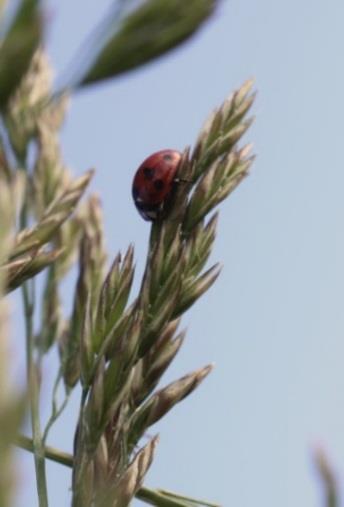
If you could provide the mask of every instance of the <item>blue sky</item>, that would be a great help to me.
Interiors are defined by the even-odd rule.
[[[312,445],[321,441],[328,449],[341,478],[344,471],[344,267],[344,216],[342,147],[343,143],[344,75],[342,60],[344,3],[339,1],[272,1],[224,0],[216,16],[194,39],[162,60],[103,85],[76,94],[62,135],[65,159],[77,174],[93,165],[98,170],[92,188],[100,193],[104,208],[108,248],[111,255],[135,243],[138,284],[145,257],[149,227],[138,215],[131,200],[130,189],[134,170],[149,153],[164,148],[182,149],[193,142],[207,114],[248,77],[255,77],[258,96],[254,109],[256,121],[247,136],[258,156],[250,175],[221,207],[219,230],[212,260],[220,260],[225,267],[217,283],[182,320],[188,329],[186,344],[164,379],[165,383],[209,362],[216,362],[216,369],[195,394],[177,407],[151,433],[160,432],[161,441],[146,484],[215,500],[225,507],[320,505],[320,492],[311,458]],[[58,74],[62,73],[89,31],[104,14],[111,1],[53,0],[46,1],[48,25],[47,46]],[[61,466],[48,465],[51,507],[68,505],[70,476]],[[71,431],[78,400],[76,395],[62,422],[53,430],[50,443],[66,450],[71,449]],[[34,505],[33,461],[20,452],[22,490],[17,507]],[[50,375],[52,358],[45,370]]]

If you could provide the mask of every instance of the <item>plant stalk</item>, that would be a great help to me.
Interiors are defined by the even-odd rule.
[[[149,504],[171,507],[181,507],[183,503],[172,497],[165,496],[163,491],[156,490],[145,487],[141,487],[137,492],[135,497]],[[70,454],[49,446],[44,446],[44,454],[46,458],[50,460],[73,469],[73,456]],[[32,439],[22,435],[19,435],[15,443],[17,446],[30,452],[34,452],[34,444]],[[214,507],[220,507],[215,505],[214,505]]]
[[[44,453],[44,448],[40,425],[39,397],[40,385],[39,373],[34,357],[34,337],[33,322],[35,298],[34,289],[34,280],[32,279],[24,283],[22,287],[22,292],[25,322],[26,340],[26,356],[27,376],[29,389],[30,411],[33,440],[33,448],[36,476],[36,483],[39,502],[39,507],[48,507],[48,500],[46,476]],[[21,213],[20,220],[20,226],[23,230],[27,225],[27,200],[25,200]]]

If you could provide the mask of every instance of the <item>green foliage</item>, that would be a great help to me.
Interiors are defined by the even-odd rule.
[[[70,215],[74,211],[75,207],[83,194],[94,172],[90,171],[71,183],[68,187],[46,210],[40,221],[34,226],[27,229],[23,229],[17,237],[15,245],[10,253],[12,259],[33,249],[39,248],[49,242],[54,236],[59,228]]]
[[[196,148],[190,157],[190,150],[186,150],[179,167],[177,177],[190,183],[180,186],[168,213],[153,223],[146,266],[140,290],[133,303],[126,307],[133,276],[132,249],[129,249],[121,266],[121,257],[117,256],[102,285],[97,313],[89,315],[89,296],[92,292],[92,286],[78,280],[75,297],[84,299],[76,320],[85,331],[72,332],[71,336],[79,335],[79,349],[74,348],[74,363],[79,358],[81,380],[85,394],[85,402],[81,411],[76,443],[73,507],[90,506],[107,489],[119,492],[130,467],[132,453],[150,427],[193,391],[210,371],[211,367],[207,366],[171,383],[158,391],[154,390],[162,374],[166,370],[182,344],[184,333],[175,336],[179,317],[207,291],[219,274],[218,264],[203,272],[215,238],[217,214],[207,220],[207,214],[223,200],[238,184],[246,174],[253,158],[249,156],[249,148],[237,148],[238,132],[245,133],[248,123],[238,110],[248,112],[247,103],[252,104],[249,82],[223,104],[202,130]],[[84,488],[85,481],[93,483],[92,493]],[[88,262],[80,261],[82,279]],[[228,145],[228,137],[235,131],[235,139]],[[215,139],[220,140],[216,148],[212,148]],[[227,161],[235,159],[235,168]],[[101,473],[99,472],[100,448],[101,452]],[[81,325],[88,321],[86,328]],[[73,385],[78,380],[74,376]],[[74,366],[73,373],[79,370]]]
[[[340,490],[338,486],[338,480],[332,466],[324,449],[318,447],[315,451],[314,456],[314,460],[317,471],[320,477],[324,492],[323,498],[324,496],[323,504],[327,507],[338,507],[341,505],[341,501],[339,492]]]
[[[11,444],[16,435],[23,418],[24,406],[24,394],[18,391],[18,387],[12,385],[10,364],[11,354],[9,339],[9,311],[8,304],[4,297],[7,284],[6,269],[0,267],[0,387],[0,457],[0,506],[10,506],[13,498],[14,472],[14,467]],[[18,189],[19,185],[18,181],[9,181],[1,171],[1,161],[0,164],[0,266],[6,263],[11,250],[13,238],[12,232],[15,219],[15,203],[19,193]]]
[[[72,507],[126,507],[135,496],[152,505],[174,507],[193,507],[210,504],[162,490],[150,490],[142,485],[153,458],[159,438],[153,437],[142,447],[141,439],[153,425],[196,389],[212,369],[210,364],[156,390],[160,379],[176,356],[185,339],[185,331],[177,331],[182,315],[213,285],[220,272],[220,265],[206,266],[215,240],[218,215],[214,210],[236,187],[247,174],[253,158],[248,147],[237,146],[253,120],[247,117],[254,99],[251,82],[246,83],[218,108],[201,130],[194,150],[185,149],[176,175],[184,183],[177,188],[168,210],[152,224],[146,265],[140,288],[136,295],[131,294],[134,276],[134,248],[130,245],[123,257],[119,253],[108,268],[100,200],[96,195],[84,196],[94,171],[89,171],[74,179],[62,159],[59,136],[66,109],[66,94],[51,98],[51,68],[42,48],[37,49],[42,34],[38,2],[23,0],[13,23],[0,48],[0,107],[6,136],[0,131],[0,289],[4,293],[21,288],[25,317],[29,409],[32,425],[32,440],[22,437],[15,441],[34,453],[39,506],[48,507],[45,457],[73,468]],[[103,48],[81,83],[86,85],[112,77],[143,64],[165,53],[190,37],[211,16],[217,4],[216,0],[147,0],[121,18],[116,31]],[[74,455],[70,456],[45,446],[50,429],[66,405],[70,394],[78,386],[81,391],[80,409],[74,442]],[[59,349],[59,362],[52,394],[51,414],[44,430],[40,426],[40,388],[45,356],[51,348]],[[71,310],[65,314],[62,307],[61,283],[74,263],[78,269]],[[4,428],[0,414],[0,449],[10,458],[9,441],[16,438]],[[7,417],[20,412],[21,396],[14,397],[14,403],[8,404],[0,397],[0,406]],[[35,288],[38,273],[44,286],[41,301]],[[0,304],[0,331],[6,320]],[[7,498],[9,493],[0,481],[0,494]],[[33,160],[28,156],[30,143],[34,148]],[[16,433],[18,417],[10,420]],[[59,401],[60,387],[64,387],[64,399]],[[19,66],[10,64],[15,58]]]
[[[42,24],[38,0],[22,0],[12,25],[4,40],[0,42],[0,109],[4,109],[9,98],[16,88],[27,71],[31,62],[33,55],[40,43],[42,32]]]
[[[168,52],[192,36],[213,13],[218,0],[146,0],[142,5],[128,15],[123,21],[118,29],[102,49],[96,60],[83,79],[80,85],[86,85],[113,77],[142,65]]]

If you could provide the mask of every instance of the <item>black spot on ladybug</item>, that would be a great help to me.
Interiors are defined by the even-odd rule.
[[[134,200],[136,200],[139,196],[139,191],[138,187],[134,186],[132,192]]]
[[[169,154],[167,154],[163,156],[163,159],[166,161],[171,161],[173,160],[173,156]]]
[[[153,182],[155,183],[153,183],[156,190],[161,191],[164,187],[165,185],[163,180],[159,179],[158,179]]]
[[[154,176],[155,170],[151,168],[147,167],[146,166],[143,170],[144,176],[146,180],[152,180]]]

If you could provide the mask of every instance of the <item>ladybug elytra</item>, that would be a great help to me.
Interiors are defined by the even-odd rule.
[[[139,167],[135,175],[132,188],[132,193],[135,204],[142,217],[146,220],[153,221],[162,213],[165,205],[171,195],[176,174],[181,158],[181,153],[171,149],[166,149],[157,152],[149,156]]]

